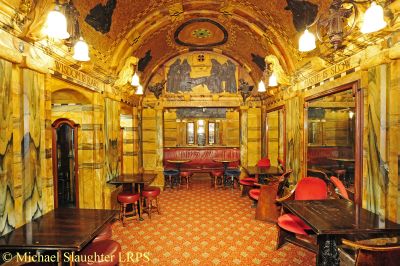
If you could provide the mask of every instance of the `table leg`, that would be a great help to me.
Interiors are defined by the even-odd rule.
[[[142,183],[135,183],[135,192],[139,194],[140,196],[138,204],[137,202],[138,207],[137,209],[138,211],[139,221],[143,221],[144,220],[142,216],[142,212],[141,203],[142,200],[141,195],[141,190],[142,192],[144,188],[144,184]]]
[[[336,239],[335,236],[329,235],[318,235],[317,239],[318,245],[318,253],[316,259],[316,265],[319,266],[339,266],[340,264],[339,252],[338,252]]]

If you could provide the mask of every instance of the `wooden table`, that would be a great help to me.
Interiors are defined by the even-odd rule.
[[[233,160],[217,159],[213,159],[214,162],[222,163],[223,164],[224,172],[225,172],[228,167],[229,163],[237,162],[239,160]]]
[[[283,207],[299,217],[308,224],[317,235],[318,251],[316,265],[339,265],[339,256],[337,248],[337,239],[342,235],[352,234],[353,235],[365,233],[372,234],[399,234],[400,224],[395,223],[388,220],[383,219],[377,215],[365,209],[363,209],[358,205],[353,204],[353,202],[342,199],[334,199],[330,200],[304,200],[283,202]]]
[[[168,163],[172,163],[176,165],[178,171],[180,171],[181,166],[182,164],[190,162],[192,160],[185,160],[181,159],[183,160],[167,160]]]
[[[280,168],[279,168],[275,166],[265,167],[251,166],[247,166],[249,167],[244,167],[244,168],[248,175],[253,176],[255,176],[260,184],[262,184],[266,183],[266,180],[264,180],[265,177],[269,178],[275,176],[279,176],[283,173]]]
[[[88,209],[77,209],[71,208],[65,209],[61,208],[57,208],[1,237],[0,238],[0,250],[52,250],[58,252],[58,258],[62,258],[58,263],[60,266],[63,260],[62,252],[78,252],[84,248],[88,243],[98,235],[106,224],[111,222],[118,211],[112,210]]]
[[[339,167],[343,168],[344,167],[344,163],[355,163],[355,159],[353,158],[333,158],[329,157],[328,159],[330,160],[337,161],[339,165]]]

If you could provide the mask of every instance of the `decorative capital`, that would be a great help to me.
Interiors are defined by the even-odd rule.
[[[166,82],[165,80],[164,80],[160,82],[155,84],[156,85],[149,85],[148,87],[149,91],[153,93],[158,100],[161,95],[164,88],[164,86]]]
[[[254,85],[250,86],[248,82],[242,79],[240,79],[239,82],[239,86],[238,90],[239,90],[243,99],[243,102],[245,102],[248,97],[251,96],[251,93],[254,87]]]

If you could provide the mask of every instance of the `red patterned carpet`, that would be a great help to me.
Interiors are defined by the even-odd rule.
[[[169,190],[162,192],[160,196],[161,215],[153,214],[151,220],[144,213],[144,221],[130,220],[124,228],[118,220],[113,226],[113,238],[122,245],[121,265],[244,265],[315,265],[315,255],[299,247],[289,244],[276,251],[274,250],[276,243],[276,230],[274,225],[254,220],[255,209],[251,209],[251,201],[248,197],[241,198],[239,190],[222,189],[214,190],[207,181],[194,180],[191,189]],[[140,258],[146,251],[148,258],[144,257]]]

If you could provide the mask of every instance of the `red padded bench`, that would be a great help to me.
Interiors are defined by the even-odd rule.
[[[170,163],[166,161],[171,160],[190,160],[190,162],[181,165],[181,171],[200,172],[211,172],[212,170],[223,169],[222,163],[216,162],[213,160],[235,160],[235,162],[229,164],[228,167],[238,167],[240,164],[240,149],[236,148],[225,148],[221,147],[211,148],[164,148],[164,168],[176,168],[176,165]]]

